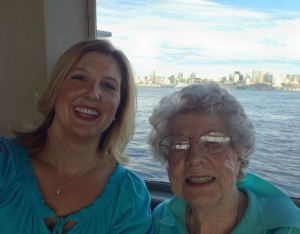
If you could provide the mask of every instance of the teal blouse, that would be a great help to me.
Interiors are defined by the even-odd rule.
[[[13,139],[0,138],[0,234],[51,234],[49,233],[61,234],[65,223],[71,220],[77,223],[65,233],[68,234],[80,234],[131,233],[133,234],[152,233],[152,227],[150,211],[150,196],[143,180],[142,180],[132,172],[119,165],[116,168],[109,180],[102,194],[90,205],[81,210],[66,217],[58,218],[55,226],[52,231],[45,225],[44,219],[49,217],[56,219],[54,212],[45,203],[38,187],[32,166],[30,162],[28,152],[20,145],[14,144]]]
[[[274,186],[266,181],[250,173],[246,175],[243,181],[237,184],[238,189],[245,192],[248,197],[248,206],[244,215],[241,221],[233,231],[232,234],[300,234],[300,209],[296,207],[292,200]],[[155,208],[153,214],[153,222],[156,234],[183,234],[188,233],[185,216],[187,203],[176,196],[170,200],[166,201]]]

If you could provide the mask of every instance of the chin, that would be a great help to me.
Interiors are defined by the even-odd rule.
[[[191,196],[185,196],[185,200],[192,206],[199,207],[205,207],[213,205],[216,202],[213,196],[211,195],[195,195]]]
[[[78,129],[73,131],[73,135],[74,135],[80,138],[88,139],[95,138],[99,139],[101,134],[97,132],[90,130],[84,129],[86,130],[80,130]]]

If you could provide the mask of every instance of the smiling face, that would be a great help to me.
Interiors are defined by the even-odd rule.
[[[233,195],[236,189],[235,184],[240,165],[238,155],[232,150],[230,146],[223,152],[215,154],[209,154],[200,149],[197,143],[193,141],[188,151],[180,156],[175,153],[171,153],[168,157],[168,173],[173,192],[179,197],[185,200],[193,206],[208,206],[224,202]],[[208,132],[221,132],[226,133],[226,130],[221,119],[211,115],[190,112],[179,114],[170,121],[170,134],[178,134],[183,135],[189,138],[196,138]]]
[[[65,136],[76,137],[81,139],[98,141],[104,131],[111,125],[119,105],[120,101],[121,76],[117,62],[110,56],[95,52],[91,52],[84,55],[70,70],[60,88],[56,99],[55,108],[55,115],[52,123],[49,129],[60,134],[68,134]]]

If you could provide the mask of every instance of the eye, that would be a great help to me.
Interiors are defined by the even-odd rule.
[[[179,153],[183,152],[189,149],[189,142],[187,138],[183,136],[179,135],[173,135],[163,138],[159,143],[159,145],[164,153],[168,156],[172,153],[172,154]]]
[[[216,136],[206,135],[208,136],[204,136],[200,137],[199,142],[200,147],[206,152],[214,154],[216,154],[224,151],[227,147],[230,142],[230,137],[224,136]]]
[[[115,84],[108,82],[106,82],[106,84],[105,82],[103,86],[109,89],[116,91],[117,89]]]
[[[204,146],[204,147],[208,149],[219,148],[223,146],[223,144],[219,142],[213,141],[204,141],[200,143]]]
[[[172,143],[170,146],[171,150],[188,150],[189,148],[189,143],[187,142],[174,142],[176,143]]]
[[[176,143],[172,145],[171,144],[171,149],[174,150],[188,150],[189,146],[189,143],[185,142],[178,142],[180,143]]]
[[[82,75],[75,75],[70,78],[73,80],[84,81],[87,79]]]

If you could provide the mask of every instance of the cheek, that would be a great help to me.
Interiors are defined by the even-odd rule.
[[[118,98],[114,100],[115,112],[118,110],[120,103],[120,99]]]
[[[74,90],[69,87],[69,86],[64,83],[63,83],[58,91],[56,99],[56,103],[59,104],[60,104],[66,101],[71,98],[74,92]]]
[[[63,91],[63,89],[60,89],[56,98],[55,105],[55,109],[59,108],[65,101],[66,99],[65,95],[66,95]]]
[[[177,164],[179,159],[178,160],[178,156],[177,158],[176,156],[171,154],[171,155],[168,156],[168,161],[167,159],[168,165],[170,165],[172,167],[176,167]]]
[[[180,168],[171,166],[167,170],[170,183],[173,191],[177,196],[182,197],[182,189],[184,181],[183,176],[183,172]]]
[[[219,179],[221,184],[222,190],[226,191],[234,186],[237,180],[237,176],[239,172],[240,164],[237,155],[232,154],[228,154],[224,156],[224,161],[220,162]]]
[[[228,169],[226,170],[230,172],[235,176],[237,176],[239,171],[240,165],[240,163],[236,156],[227,155],[227,159],[224,164],[226,169]]]
[[[68,115],[67,114],[69,110],[69,101],[68,101],[69,99],[67,95],[68,94],[61,94],[57,96],[55,104],[55,111],[58,115],[60,113],[64,115]]]
[[[109,108],[111,110],[116,112],[120,104],[120,96],[117,94],[112,94],[110,93],[102,97],[102,101],[103,105],[105,103]]]

